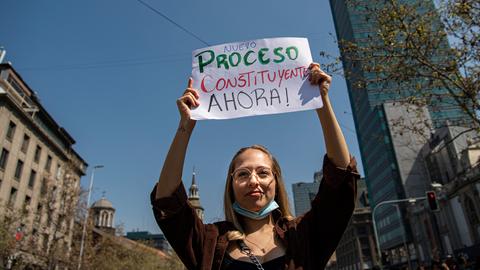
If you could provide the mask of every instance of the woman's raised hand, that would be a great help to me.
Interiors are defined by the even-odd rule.
[[[197,107],[200,105],[198,92],[193,88],[192,89],[193,79],[189,77],[188,86],[181,97],[177,101],[177,105],[181,118],[179,128],[179,130],[190,132],[192,131],[195,125],[196,121],[191,119],[191,107]]]
[[[309,67],[310,73],[309,80],[311,84],[315,85],[319,85],[320,92],[322,96],[323,97],[327,96],[332,79],[332,77],[327,74],[322,70],[320,69],[320,65],[317,63],[311,63]]]

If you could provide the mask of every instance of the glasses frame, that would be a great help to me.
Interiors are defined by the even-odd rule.
[[[256,168],[253,170],[248,169],[250,168],[240,168],[233,171],[230,175],[232,178],[232,180],[237,180],[239,179],[234,176],[238,170],[245,170],[249,171],[250,175],[249,173],[248,179],[247,177],[246,180],[250,180],[253,175],[255,174],[257,178],[257,180],[261,181],[263,178],[260,177],[257,172],[258,169],[267,169],[270,173],[268,179],[273,178],[271,179],[276,179],[276,175],[274,171],[270,168],[261,166]]]

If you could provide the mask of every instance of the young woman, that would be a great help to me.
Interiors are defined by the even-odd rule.
[[[350,155],[344,138],[333,111],[328,95],[331,77],[322,71],[317,63],[311,63],[310,68],[310,82],[318,86],[325,106],[316,110],[323,130],[327,153],[324,158],[323,175],[319,190],[313,201],[311,210],[304,215],[294,218],[288,208],[288,200],[279,164],[265,147],[256,145],[240,149],[233,158],[229,167],[224,196],[225,221],[212,224],[203,224],[189,204],[186,193],[181,181],[183,166],[188,143],[196,122],[190,118],[190,108],[199,105],[197,91],[192,88],[192,79],[189,80],[188,87],[177,102],[181,118],[179,126],[166,158],[159,180],[151,195],[151,200],[156,220],[171,245],[188,269],[223,269],[227,270],[242,269],[323,269],[336,247],[348,223],[354,208],[356,193],[356,181],[359,177],[356,168],[356,162]]]

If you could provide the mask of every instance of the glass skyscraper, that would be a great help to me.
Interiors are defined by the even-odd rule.
[[[387,108],[395,107],[394,101],[401,99],[407,94],[388,92],[373,86],[359,87],[348,77],[346,81],[352,110],[368,189],[371,201],[372,207],[383,201],[423,195],[417,189],[414,193],[406,187],[406,176],[401,173],[402,162],[398,160],[398,150],[393,142],[393,135],[388,125]],[[338,40],[345,40],[361,46],[369,41],[366,37],[371,36],[375,37],[377,30],[374,23],[366,17],[365,9],[349,4],[347,0],[330,0],[330,5],[335,25]],[[403,245],[403,236],[406,236],[407,242],[412,242],[412,236],[408,224],[404,218],[400,219],[395,208],[390,206],[383,206],[376,211],[376,219],[378,227],[379,239],[382,249],[392,249]],[[460,108],[451,105],[455,103],[447,99],[433,107],[427,107],[426,113],[435,127],[444,125],[447,120],[451,123],[457,123],[466,118]],[[376,75],[363,70],[358,66],[354,67],[348,63],[343,62],[346,73],[353,73],[357,77],[369,78]],[[435,9],[434,3],[428,0],[424,6],[428,9]],[[375,5],[375,2],[361,1],[365,5]],[[402,208],[402,216],[406,215],[405,208]],[[411,89],[405,89],[405,93],[411,93]],[[438,89],[432,91],[443,91]],[[448,44],[447,39],[444,44]],[[389,107],[384,106],[389,103]]]

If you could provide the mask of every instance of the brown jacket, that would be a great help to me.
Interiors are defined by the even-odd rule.
[[[356,193],[356,181],[359,177],[356,167],[356,162],[353,157],[346,169],[336,168],[325,154],[323,169],[323,178],[318,192],[312,203],[312,207],[310,211],[290,221],[282,217],[277,218],[275,229],[279,238],[283,240],[286,250],[285,269],[323,269],[334,251],[344,232],[354,209]],[[232,224],[225,221],[212,224],[204,224],[197,216],[194,210],[188,202],[184,186],[180,185],[174,194],[165,198],[155,199],[156,186],[151,192],[151,201],[155,218],[165,236],[182,261],[188,269],[219,270],[228,244],[226,233],[234,229]]]

